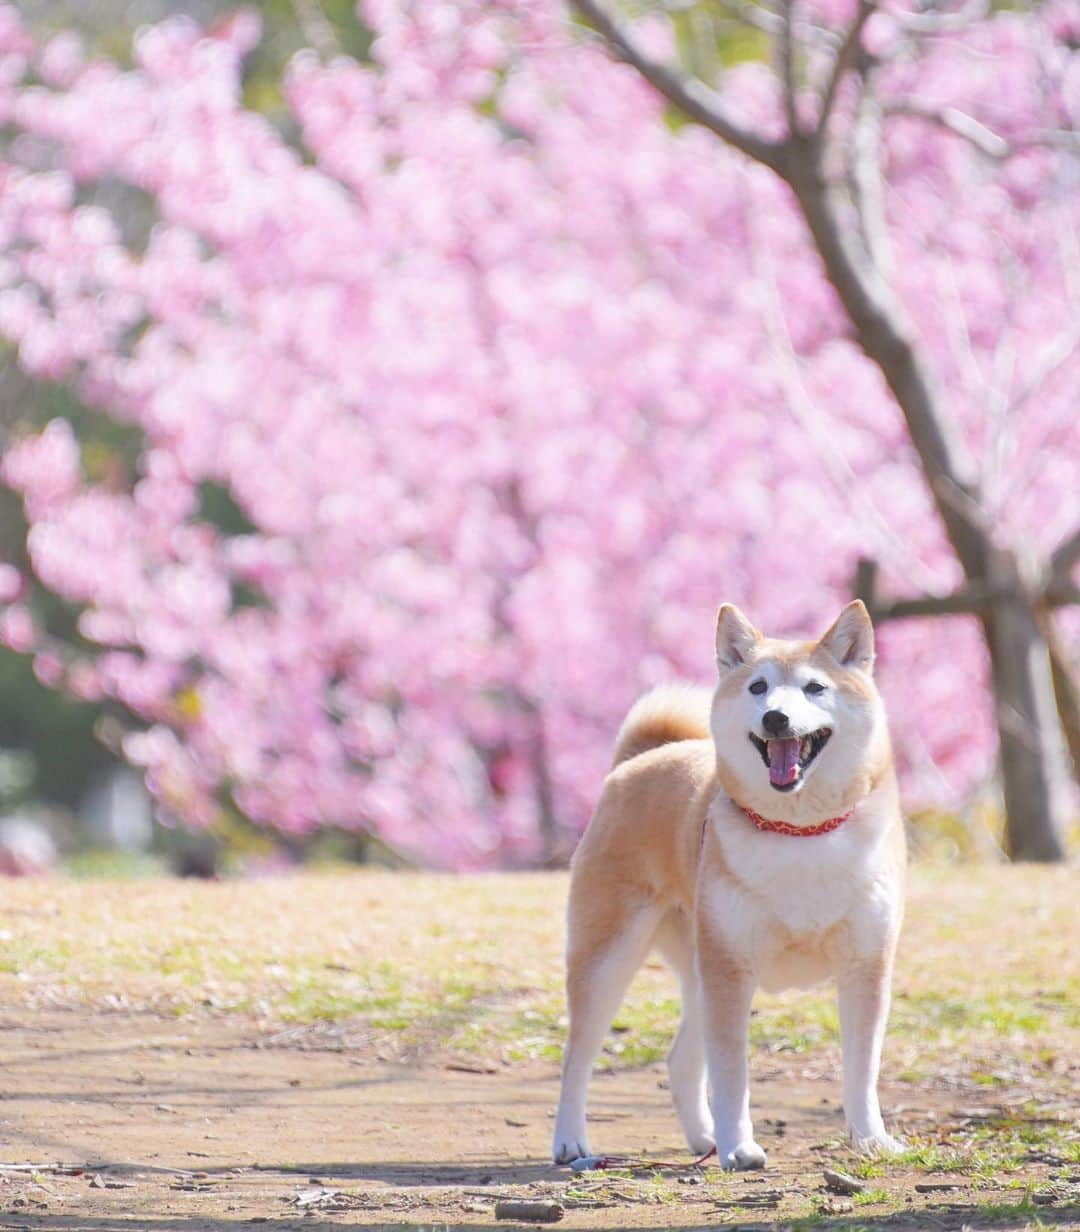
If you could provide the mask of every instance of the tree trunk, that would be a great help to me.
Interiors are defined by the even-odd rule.
[[[1024,592],[1015,558],[1004,554],[995,562],[1001,596],[983,621],[991,661],[1006,820],[1007,851],[1012,860],[1057,861],[1065,858],[1063,838],[1069,817],[1069,774],[1067,753],[1056,703],[1049,645],[1034,611]]]
[[[1059,861],[1065,857],[1063,838],[1068,818],[1068,773],[1062,730],[1056,705],[1048,646],[1024,585],[1021,564],[1014,553],[996,551],[978,506],[970,460],[929,371],[925,368],[902,310],[872,268],[866,268],[852,251],[819,167],[800,150],[788,170],[788,178],[822,259],[827,276],[847,312],[862,351],[877,364],[903,412],[927,482],[950,541],[972,587],[986,586],[995,597],[982,622],[991,659],[1009,854],[1015,860]]]
[[[1074,781],[1080,785],[1080,688],[1067,650],[1059,634],[1051,610],[1044,609],[1037,612],[1041,629],[1049,647],[1053,682],[1058,712],[1071,762],[1071,768]]]
[[[528,752],[533,781],[536,805],[537,825],[541,845],[539,859],[539,867],[552,868],[564,866],[566,861],[566,853],[560,850],[560,835],[555,803],[555,793],[551,775],[546,736],[541,711],[531,700],[525,700],[521,707],[529,716],[531,727]]]

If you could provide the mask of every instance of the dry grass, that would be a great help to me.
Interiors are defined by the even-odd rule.
[[[10,1004],[114,1006],[181,1014],[202,1011],[249,1014],[267,1022],[347,1021],[370,1029],[386,1048],[397,1051],[438,1047],[501,1059],[556,1058],[564,1026],[561,986],[565,874],[463,877],[365,872],[299,875],[254,882],[201,883],[160,880],[129,882],[24,881],[8,883],[0,919],[0,998]],[[984,1046],[1011,1040],[1033,1065],[1080,1044],[1080,964],[1076,942],[1075,869],[984,867],[913,870],[889,1049],[893,1065],[915,1082],[943,1052],[968,1054],[976,1076]],[[638,978],[616,1024],[607,1064],[654,1061],[665,1049],[678,1014],[672,981],[659,963],[650,963]],[[810,1051],[835,1042],[837,1030],[832,994],[827,990],[760,997],[753,1025],[754,1043],[764,1050]]]

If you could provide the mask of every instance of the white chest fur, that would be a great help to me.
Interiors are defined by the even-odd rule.
[[[719,797],[709,812],[710,839],[719,843],[734,879],[724,878],[699,886],[699,910],[707,912],[709,922],[754,973],[760,986],[770,989],[813,984],[835,973],[847,962],[880,950],[883,935],[897,924],[901,892],[883,839],[892,820],[883,803],[868,797],[845,825],[828,834],[805,838],[758,831],[732,801]]]

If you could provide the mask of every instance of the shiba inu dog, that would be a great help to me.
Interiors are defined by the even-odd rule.
[[[905,840],[884,708],[873,680],[874,636],[866,608],[854,601],[816,643],[767,639],[731,604],[720,608],[716,639],[718,681],[714,693],[684,685],[653,690],[631,709],[617,737],[613,767],[573,860],[568,911],[568,1035],[553,1148],[556,1163],[587,1156],[586,1089],[596,1055],[632,976],[651,950],[658,950],[681,982],[682,1019],[668,1058],[671,1094],[688,1145],[698,1154],[714,1146],[724,1169],[761,1169],[767,1157],[754,1138],[748,1096],[748,1024],[753,991],[807,986],[830,977],[837,981],[843,1057],[843,1103],[851,1140],[862,1150],[890,1153],[899,1147],[885,1130],[876,1090],[894,957],[903,911]]]

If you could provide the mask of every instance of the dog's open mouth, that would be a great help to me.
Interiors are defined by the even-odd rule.
[[[822,750],[832,734],[831,729],[824,727],[803,737],[774,738],[763,740],[751,732],[749,738],[759,752],[769,772],[770,786],[779,791],[790,791],[795,787],[806,770]]]

